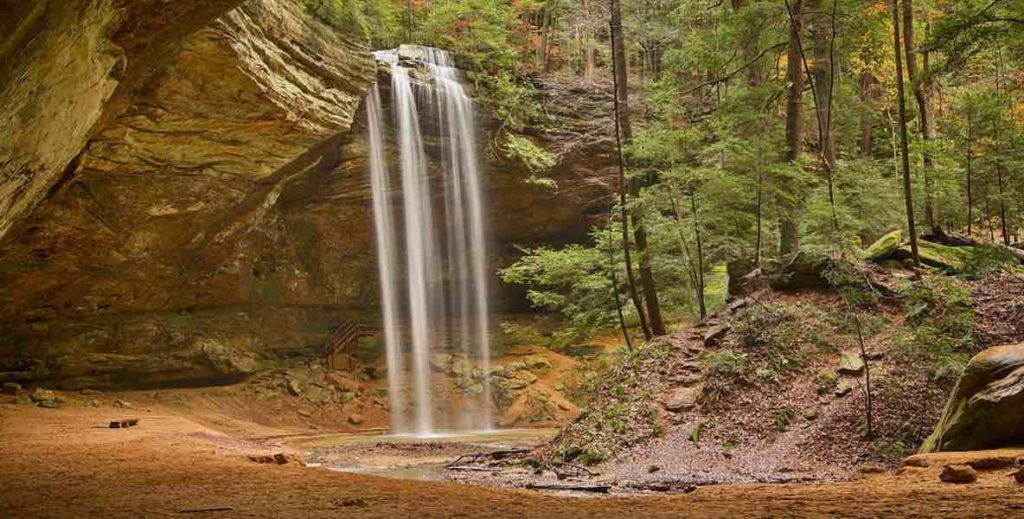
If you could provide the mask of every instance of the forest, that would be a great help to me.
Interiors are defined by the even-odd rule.
[[[164,515],[239,517],[1015,517],[1024,485],[1024,0],[0,0],[0,438],[0,517],[134,517]]]
[[[1024,217],[1021,62],[1024,51],[1024,4],[1011,0],[975,2],[782,2],[604,1],[532,0],[509,2],[308,0],[309,9],[328,20],[364,26],[375,49],[411,42],[450,49],[490,110],[501,119],[503,131],[490,142],[489,153],[507,154],[540,172],[559,160],[558,151],[540,147],[532,136],[558,129],[540,91],[548,83],[581,83],[615,93],[617,123],[624,165],[624,187],[607,178],[610,187],[626,194],[612,202],[612,219],[592,229],[592,243],[556,250],[541,248],[501,273],[504,281],[529,285],[534,305],[564,312],[578,328],[616,326],[615,307],[606,295],[617,269],[626,318],[648,335],[665,333],[665,320],[706,317],[708,305],[721,304],[724,266],[742,273],[798,250],[839,257],[853,255],[893,228],[948,243],[953,235],[981,243],[1019,245]]]

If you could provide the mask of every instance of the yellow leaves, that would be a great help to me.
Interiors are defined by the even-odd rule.
[[[864,10],[864,14],[869,15],[879,14],[883,12],[887,12],[889,7],[889,3],[885,1],[880,1],[866,7]]]

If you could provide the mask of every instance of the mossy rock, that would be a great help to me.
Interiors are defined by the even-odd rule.
[[[967,246],[963,247],[952,247],[922,240],[919,243],[919,254],[922,263],[929,266],[954,273],[959,273],[963,272],[966,264],[970,257],[973,253],[975,248]]]
[[[800,251],[781,260],[780,264],[773,267],[777,272],[771,277],[769,284],[773,290],[783,291],[820,290],[829,288],[830,284],[826,274],[832,264],[828,257],[804,251]]]
[[[952,247],[923,240],[919,240],[918,245],[920,261],[923,265],[937,269],[950,274],[958,274],[963,273],[972,256],[976,253],[976,248],[971,246]],[[905,243],[892,253],[891,258],[902,260],[911,260],[913,256],[909,243]]]
[[[903,241],[903,234],[901,230],[895,230],[881,237],[862,252],[862,258],[866,261],[871,261],[878,262],[890,258],[899,248]]]
[[[1016,445],[1024,442],[1024,343],[990,348],[972,358],[956,385],[940,420],[931,436],[921,445],[922,452],[981,450]]]

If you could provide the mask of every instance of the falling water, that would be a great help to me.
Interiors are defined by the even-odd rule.
[[[370,157],[368,161],[371,175],[372,201],[378,261],[378,272],[381,288],[381,305],[383,321],[383,335],[386,349],[388,380],[398,381],[402,372],[401,353],[399,347],[400,338],[396,303],[396,277],[397,259],[395,249],[393,212],[388,200],[388,194],[390,190],[389,168],[385,160],[384,131],[382,127],[381,104],[379,91],[375,88],[369,91],[367,105],[367,126]],[[389,391],[389,404],[392,409],[398,409],[402,404],[399,391]],[[404,430],[406,426],[400,413],[394,413],[392,417],[392,428],[396,430]]]
[[[380,84],[370,91],[367,101],[369,157],[387,359],[393,431],[431,435],[442,425],[460,429],[490,429],[491,419],[489,320],[487,296],[486,249],[482,192],[474,119],[474,105],[461,84],[449,53],[433,48],[403,46],[398,49],[376,52],[377,60],[388,65],[391,73],[391,105],[400,174],[402,225],[400,229],[390,202],[390,179]],[[474,397],[467,393],[461,416],[436,416],[431,370],[431,355],[440,352],[459,353],[480,363],[474,372],[480,389]],[[431,176],[431,163],[422,134],[433,130],[440,139],[440,175]],[[404,235],[405,262],[401,262],[395,248]],[[413,405],[413,425],[410,429],[405,411],[407,401]],[[442,211],[435,218],[435,191],[441,194]],[[404,379],[412,379],[411,402],[402,387]],[[401,304],[407,321],[400,319],[399,302],[403,287],[405,297]],[[410,348],[412,359],[408,371],[403,358]]]

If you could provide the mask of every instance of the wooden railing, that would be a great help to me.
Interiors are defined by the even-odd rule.
[[[359,338],[366,334],[358,324],[350,322],[345,322],[337,327],[328,341],[325,348],[325,354],[327,358],[328,370],[343,369],[351,371],[354,367],[355,363],[355,359],[354,350],[358,343]],[[344,367],[340,364],[340,358],[345,360]]]

